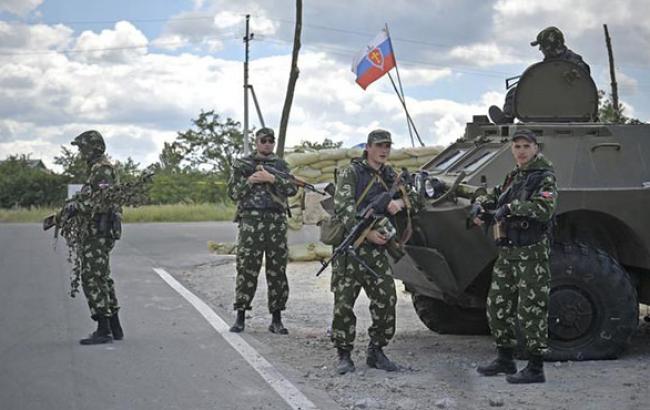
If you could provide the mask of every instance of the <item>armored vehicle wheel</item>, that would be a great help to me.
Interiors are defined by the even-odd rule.
[[[485,309],[473,308],[466,308],[448,304],[440,300],[413,292],[412,295],[412,301],[417,314],[422,322],[431,330],[441,334],[488,334],[489,330],[486,316]]]
[[[606,253],[596,248],[580,243],[559,243],[553,246],[551,257],[551,285],[549,311],[549,351],[545,357],[549,360],[578,360],[611,359],[616,358],[622,351],[636,329],[638,324],[638,304],[637,295],[628,274],[618,262]]]

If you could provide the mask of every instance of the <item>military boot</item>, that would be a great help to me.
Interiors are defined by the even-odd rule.
[[[117,311],[110,317],[109,322],[112,335],[113,339],[116,340],[122,340],[124,336],[123,329],[122,329],[118,315]]]
[[[484,376],[494,376],[503,373],[509,375],[513,374],[517,372],[516,364],[513,358],[514,349],[510,348],[498,347],[497,349],[498,357],[490,363],[484,366],[477,366],[477,372]]]
[[[342,375],[351,372],[355,372],[355,367],[354,363],[351,358],[351,351],[341,348],[337,348],[338,362],[336,369],[338,374]]]
[[[236,320],[232,327],[230,328],[230,332],[238,333],[243,331],[245,327],[245,310],[237,310],[237,315]]]
[[[506,376],[507,382],[514,384],[541,383],[545,383],[545,377],[543,367],[543,357],[540,355],[531,355],[527,366],[516,374]]]
[[[391,372],[398,370],[398,366],[387,358],[383,351],[381,346],[376,345],[371,342],[368,347],[366,364],[370,367],[375,368]]]
[[[269,331],[272,333],[286,335],[288,334],[288,331],[284,326],[281,320],[281,311],[279,310],[275,310],[277,311],[272,312],[272,321],[270,325],[269,326]]]
[[[110,329],[109,318],[105,317],[99,317],[97,320],[98,326],[96,331],[90,334],[88,338],[82,339],[80,340],[80,344],[85,345],[103,344],[112,342],[111,331]]]

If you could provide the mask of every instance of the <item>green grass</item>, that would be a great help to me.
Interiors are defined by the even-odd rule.
[[[228,221],[233,219],[235,211],[234,205],[214,204],[175,204],[173,205],[151,205],[134,208],[128,207],[124,209],[124,223],[152,222],[182,222],[205,221]],[[26,208],[24,209],[0,209],[0,222],[29,223],[40,223],[48,215],[57,212],[59,209],[49,208]]]

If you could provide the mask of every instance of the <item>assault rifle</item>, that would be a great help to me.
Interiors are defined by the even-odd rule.
[[[290,182],[297,186],[324,196],[327,195],[324,191],[317,189],[314,185],[307,182],[299,178],[288,172],[280,170],[270,165],[266,164],[262,164],[256,165],[252,163],[245,159],[238,159],[237,161],[242,164],[249,170],[261,170],[263,169],[274,175]]]
[[[335,248],[330,258],[326,261],[321,261],[322,266],[316,274],[317,277],[328,267],[335,258],[342,254],[346,253],[356,260],[365,269],[378,279],[379,275],[369,266],[363,260],[356,252],[357,248],[362,244],[366,237],[377,221],[383,217],[390,201],[401,186],[408,183],[410,175],[405,169],[395,181],[388,192],[385,192],[378,196],[362,210],[357,215],[360,220],[350,231],[344,238],[340,244]]]

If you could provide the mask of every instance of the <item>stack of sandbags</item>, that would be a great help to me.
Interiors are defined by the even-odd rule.
[[[332,251],[332,247],[323,244],[319,242],[320,243],[306,243],[289,245],[289,260],[294,262],[299,261],[312,261],[328,259],[331,255]],[[235,255],[237,251],[237,243],[221,243],[212,241],[208,241],[208,249],[213,253],[220,255]]]
[[[348,165],[352,158],[360,157],[364,151],[360,149],[330,149],[318,151],[301,153],[290,153],[285,158],[290,168],[292,174],[312,184],[334,182],[334,174],[336,169],[340,169]],[[405,168],[413,172],[429,161],[443,149],[440,147],[422,147],[414,148],[392,149],[388,163],[398,171]],[[289,228],[299,230],[303,223],[303,210],[305,206],[305,191],[301,188],[296,196],[289,198],[289,204],[291,208],[292,217],[289,221]]]

